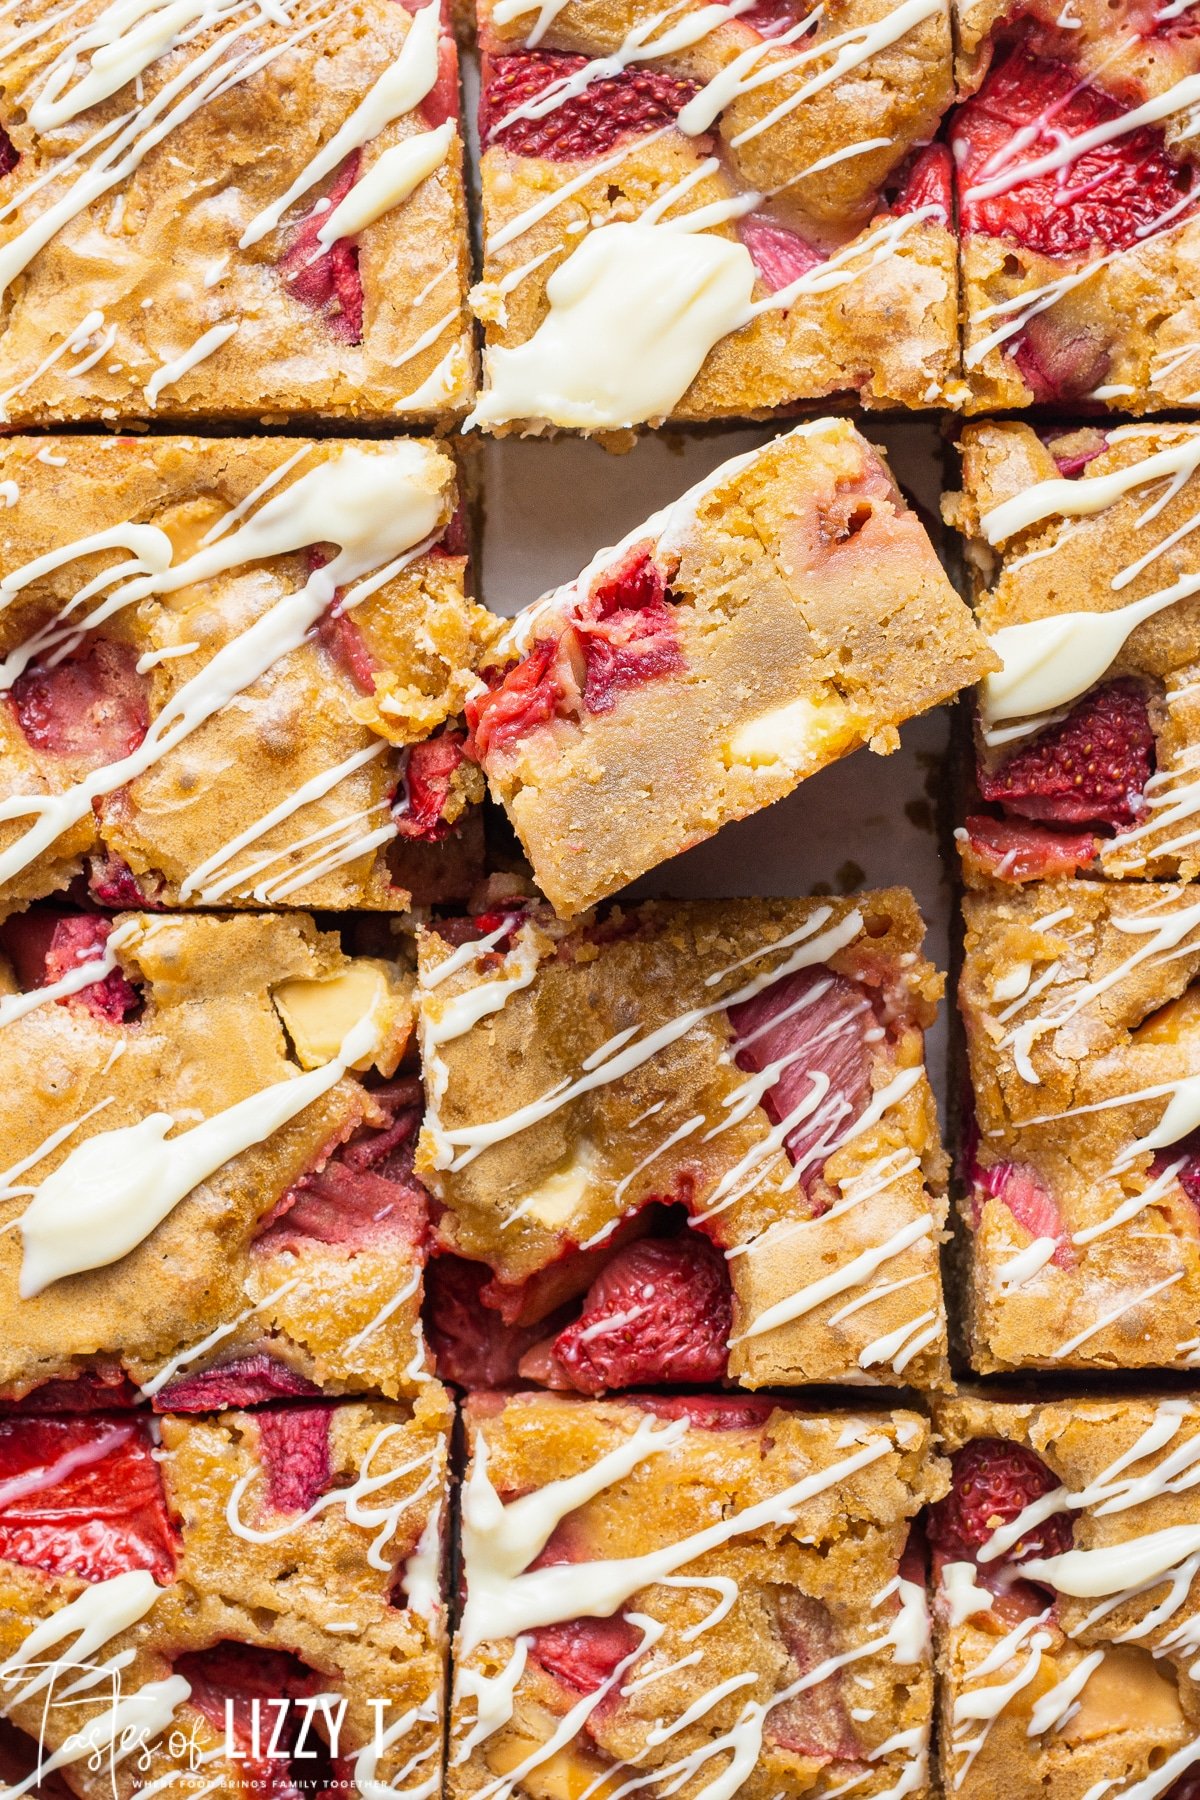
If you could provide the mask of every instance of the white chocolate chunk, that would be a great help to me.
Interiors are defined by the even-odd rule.
[[[280,983],[272,991],[272,1000],[285,1025],[302,1069],[311,1070],[333,1061],[351,1028],[366,1015],[381,1019],[389,991],[382,970],[363,960],[339,975],[316,979],[300,978]],[[362,1070],[370,1066],[371,1053],[351,1066]]]
[[[815,699],[802,696],[749,720],[737,728],[722,750],[726,768],[742,763],[753,768],[784,768],[797,775],[843,751],[859,733],[859,722],[851,709],[835,696]]]

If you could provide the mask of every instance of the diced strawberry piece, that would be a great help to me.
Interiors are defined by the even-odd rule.
[[[277,1510],[303,1512],[331,1486],[330,1439],[331,1410],[321,1405],[294,1405],[257,1414],[259,1454],[267,1477],[267,1492],[270,1505]]]
[[[454,774],[465,757],[465,734],[447,729],[437,736],[411,746],[408,750],[402,787],[391,815],[401,837],[426,842],[439,842],[449,835],[454,825],[443,816]]]
[[[1034,1238],[1053,1238],[1059,1244],[1051,1260],[1058,1267],[1072,1267],[1077,1260],[1056,1201],[1034,1170],[1025,1164],[1002,1162],[987,1168],[978,1168],[975,1172],[975,1184],[983,1194],[1000,1200],[1008,1209],[1018,1224]]]
[[[871,1094],[871,1057],[865,1033],[874,1022],[869,1002],[855,983],[822,967],[800,970],[728,1012],[738,1068],[755,1074],[778,1062],[782,1067],[760,1103],[773,1123],[780,1124],[808,1100],[816,1103],[788,1129],[785,1145],[806,1192],[821,1173],[828,1148],[842,1139],[866,1106]],[[822,1094],[817,1076],[825,1079],[829,1085]]]
[[[1087,398],[1106,380],[1111,364],[1111,348],[1098,321],[1064,323],[1053,308],[1029,318],[1007,347],[1018,370],[1039,403]]]
[[[1022,181],[990,197],[972,197],[970,189],[1005,169],[989,165],[999,152],[1008,152],[1015,168],[1058,149],[1062,143],[1122,117],[1129,108],[1082,80],[1077,67],[1032,56],[1020,43],[992,67],[979,92],[959,109],[950,133],[958,169],[961,223],[965,231],[1012,238],[1028,249],[1049,257],[1078,258],[1127,249],[1141,240],[1187,191],[1189,175],[1167,155],[1162,130],[1144,126],[1082,152],[1068,165]],[[1015,151],[1010,147],[1018,133],[1029,134]]]
[[[438,1377],[474,1390],[504,1387],[516,1381],[521,1358],[546,1332],[545,1322],[517,1327],[508,1325],[484,1301],[481,1294],[492,1278],[489,1267],[449,1254],[434,1256],[426,1272],[424,1317],[426,1334]]]
[[[71,1377],[43,1383],[17,1400],[0,1400],[0,1411],[43,1414],[79,1413],[86,1414],[130,1407],[137,1403],[138,1392],[122,1369],[111,1364]]]
[[[272,1252],[302,1247],[306,1239],[350,1248],[383,1238],[402,1242],[415,1254],[423,1252],[428,1232],[428,1195],[411,1171],[414,1142],[420,1119],[420,1099],[414,1082],[402,1079],[371,1090],[371,1099],[384,1113],[388,1122],[382,1127],[360,1126],[346,1143],[336,1147],[321,1166],[305,1174],[276,1204],[257,1242]]]
[[[510,114],[585,66],[585,56],[544,51],[523,51],[490,59],[486,67],[479,117],[480,136],[485,148],[498,147],[515,154],[557,160],[599,157],[625,137],[650,133],[672,123],[700,86],[697,82],[646,68],[629,68],[617,75],[590,83],[582,93],[560,103],[540,117],[521,117],[502,123]]]
[[[366,641],[357,623],[348,615],[338,610],[336,601],[318,623],[316,634],[318,640],[329,652],[337,664],[352,680],[361,693],[369,695],[374,692],[376,663],[367,646]]]
[[[155,1412],[198,1413],[254,1406],[278,1399],[315,1395],[320,1391],[313,1383],[265,1352],[258,1352],[194,1374],[184,1375],[167,1384],[155,1394],[152,1402]]]
[[[0,1420],[0,1557],[55,1575],[73,1575],[95,1582],[135,1569],[148,1569],[160,1584],[173,1579],[177,1548],[157,1465],[152,1457],[149,1437],[137,1422],[80,1416],[15,1416]]]
[[[35,910],[12,917],[0,929],[0,945],[9,957],[23,992],[55,983],[88,962],[101,961],[112,922],[92,914],[64,914],[49,910]],[[140,1005],[139,992],[119,969],[114,969],[70,995],[61,995],[57,1004],[82,1007],[101,1018],[118,1024],[137,1012]]]
[[[677,621],[663,576],[646,548],[633,548],[618,566],[604,574],[577,612],[575,625],[586,667],[584,703],[590,713],[611,711],[620,692],[657,677],[681,672],[686,664],[678,643]]]
[[[1000,804],[1009,812],[1043,823],[1121,827],[1132,825],[1145,810],[1142,796],[1155,764],[1155,741],[1143,692],[1135,681],[1123,678],[1093,691],[1075,704],[1068,716],[1021,744],[1000,766],[990,771],[981,759],[978,768],[979,789],[984,800]]]
[[[636,1403],[640,1409],[668,1419],[685,1418],[695,1428],[705,1430],[757,1430],[779,1409],[787,1410],[792,1402],[750,1395],[687,1395],[655,1396],[636,1396]]]
[[[8,696],[23,734],[34,749],[46,754],[79,760],[91,767],[101,767],[127,756],[141,743],[150,723],[145,679],[136,672],[137,653],[128,646],[103,639],[92,639],[52,667],[30,666],[15,682]]]
[[[329,1679],[310,1669],[293,1654],[226,1640],[207,1649],[178,1656],[173,1669],[190,1683],[189,1705],[197,1710],[224,1739],[230,1731],[238,1748],[239,1790],[263,1800],[325,1800],[354,1790],[349,1761],[331,1757],[318,1731],[319,1712],[309,1719],[307,1710],[295,1703],[329,1690]]]
[[[898,216],[906,216],[927,207],[937,207],[937,212],[929,215],[929,222],[949,227],[952,214],[953,159],[949,147],[942,143],[932,143],[919,152],[902,178],[898,190],[889,205],[889,210]]]
[[[708,1383],[723,1380],[727,1369],[727,1344],[732,1325],[731,1285],[724,1257],[703,1237],[685,1230],[680,1236],[666,1239],[643,1239],[625,1247],[609,1263],[588,1292],[581,1316],[553,1340],[553,1384],[593,1395],[616,1388],[662,1382]]]
[[[620,1614],[607,1618],[581,1618],[538,1629],[533,1632],[530,1654],[547,1671],[568,1686],[582,1693],[593,1693],[610,1679],[619,1665],[636,1651],[641,1640],[641,1632]]]
[[[777,293],[826,260],[824,253],[796,233],[771,218],[750,213],[738,222],[739,235],[750,256],[760,280],[770,293]]]
[[[537,640],[528,655],[505,672],[495,674],[496,685],[487,692],[467,698],[465,712],[469,729],[467,753],[485,766],[491,754],[509,749],[530,731],[558,715],[565,694],[557,661],[559,645],[556,639]]]
[[[1097,839],[1089,832],[1067,833],[1020,821],[1000,820],[984,815],[974,815],[967,818],[965,827],[969,848],[989,876],[1015,883],[1072,875],[1092,862],[1097,852]]]
[[[295,230],[279,265],[283,284],[288,293],[300,303],[322,314],[330,334],[341,342],[357,344],[363,340],[363,290],[359,271],[357,246],[350,239],[338,239],[322,250],[316,236],[326,216],[343,200],[357,180],[361,156],[357,149],[348,157],[328,195],[329,206],[309,213]]]
[[[973,1561],[977,1552],[989,1542],[995,1530],[1015,1519],[1026,1507],[1061,1485],[1046,1464],[1027,1446],[997,1438],[976,1438],[955,1453],[952,1460],[952,1484],[950,1492],[930,1509],[927,1529],[930,1541],[945,1557]],[[1006,1555],[1007,1562],[1019,1563],[1031,1558],[1058,1555],[1070,1550],[1074,1527],[1070,1516],[1062,1512],[1033,1527]]]
[[[1193,1770],[1186,1773],[1166,1791],[1162,1800],[1200,1800],[1200,1771]]]
[[[760,37],[769,38],[777,37],[799,22],[809,9],[797,0],[756,0],[756,4],[739,14],[737,22],[756,31]]]
[[[1183,1162],[1176,1177],[1185,1194],[1200,1214],[1200,1132],[1193,1132],[1181,1139],[1168,1150],[1158,1153],[1152,1161],[1149,1172],[1152,1181],[1164,1173],[1167,1168],[1183,1157]]]
[[[434,86],[420,103],[419,110],[423,122],[428,129],[434,130],[450,120],[458,120],[461,113],[457,51],[453,39],[443,33],[439,45],[438,74]]]
[[[149,896],[124,860],[113,852],[109,851],[90,860],[87,885],[90,895],[98,904],[120,910],[126,908],[160,910],[159,902]]]
[[[0,125],[0,178],[12,171],[20,160],[19,155],[6,130]]]
[[[1059,476],[1073,480],[1094,460],[1108,448],[1108,440],[1104,433],[1096,433],[1094,442],[1087,447],[1070,451],[1063,448],[1072,437],[1079,438],[1077,433],[1046,434],[1043,440],[1053,456]]]
[[[771,1741],[794,1754],[824,1763],[861,1760],[864,1754],[846,1707],[840,1671],[835,1671],[772,1711],[767,1728]],[[786,1682],[808,1674],[835,1656],[840,1647],[835,1641],[831,1616],[822,1603],[790,1587],[777,1589],[776,1612],[779,1631],[795,1669],[795,1676],[789,1671]]]

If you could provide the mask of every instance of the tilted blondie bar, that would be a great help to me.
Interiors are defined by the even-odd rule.
[[[64,888],[83,871],[102,905],[260,904],[398,909],[467,892],[482,851],[480,820],[468,808],[483,792],[454,725],[490,625],[464,596],[453,461],[430,442],[58,438],[6,440],[0,456],[0,909]]]
[[[462,1537],[465,1606],[456,1634],[456,1670],[448,1769],[450,1795],[683,1794],[738,1791],[752,1800],[851,1790],[928,1796],[927,1744],[932,1695],[923,1560],[908,1544],[913,1514],[946,1485],[924,1418],[908,1412],[806,1414],[773,1400],[700,1397],[589,1402],[557,1396],[481,1394],[470,1397],[464,1412],[472,1457],[463,1492]]]
[[[414,1405],[302,1406],[199,1420],[164,1417],[152,1435],[141,1417],[25,1415],[0,1420],[0,1713],[23,1735],[9,1738],[10,1753],[24,1749],[27,1773],[6,1794],[67,1792],[84,1800],[120,1800],[164,1790],[183,1796],[338,1794],[373,1800],[408,1775],[407,1792],[431,1797],[440,1787],[446,1639],[442,1555],[451,1408],[433,1384]]]
[[[944,1162],[922,1048],[943,982],[920,953],[924,929],[910,893],[891,889],[850,900],[651,903],[567,927],[542,910],[480,919],[463,931],[424,931],[420,947],[421,1039],[427,1108],[415,1166],[440,1203],[428,1315],[438,1373],[472,1387],[526,1377],[587,1393],[673,1381],[753,1387],[846,1379],[934,1386],[944,1378],[945,1338],[937,1251],[944,1221]]]
[[[412,978],[392,962],[347,956],[303,916],[76,916],[31,912],[0,926],[0,947],[8,959],[0,1002],[0,1133],[6,1165],[0,1179],[0,1395],[17,1398],[47,1383],[65,1404],[129,1398],[135,1384],[159,1406],[190,1412],[328,1390],[407,1394],[424,1378],[419,1320],[428,1199],[411,1172],[421,1093],[415,1080],[394,1074],[413,1028]]]
[[[945,1449],[952,1452],[951,1492],[932,1507],[928,1522],[935,1584],[934,1617],[941,1709],[940,1754],[943,1791],[970,1800],[1043,1800],[1192,1800],[1200,1767],[1200,1705],[1195,1664],[1200,1638],[1196,1488],[1200,1480],[1200,1408],[1189,1398],[1116,1397],[1005,1404],[965,1395],[937,1403],[935,1417]]]
[[[734,460],[594,560],[575,581],[535,602],[501,636],[467,709],[473,749],[524,845],[542,889],[562,915],[578,912],[678,852],[789,792],[800,780],[865,742],[881,754],[896,748],[900,723],[946,699],[985,672],[992,660],[877,449],[844,420],[806,424],[758,451]]]
[[[461,415],[474,392],[474,358],[466,300],[468,254],[455,45],[439,0],[421,10],[384,0],[246,7],[208,0],[125,6],[87,0],[64,11],[51,0],[17,0],[0,22],[0,415],[14,424],[157,417],[250,420],[291,415],[408,422]]]
[[[961,996],[974,1098],[975,1130],[967,1149],[962,1215],[971,1360],[980,1371],[1026,1367],[1197,1367],[1200,1354],[1200,886],[1065,881],[968,894]]]
[[[974,411],[1085,400],[1128,412],[1194,405],[1200,400],[1200,213],[1194,109],[1200,96],[1200,49],[1188,5],[1121,0],[1024,0],[1014,9],[1002,0],[956,0],[960,90],[971,95],[954,113],[948,135],[954,158],[961,260],[964,371]]]
[[[837,394],[869,406],[916,408],[956,401],[959,391],[956,246],[950,229],[951,175],[948,148],[930,143],[953,96],[950,24],[947,0],[847,0],[815,10],[794,0],[740,0],[716,7],[689,0],[665,13],[649,0],[619,8],[606,0],[479,0],[484,276],[471,298],[487,334],[483,392],[470,421],[497,432],[567,428],[601,432],[659,420],[759,416]]]
[[[978,620],[1004,665],[980,687],[975,790],[983,802],[959,833],[968,878],[1023,880],[1084,869],[1116,877],[1196,877],[1200,868],[1200,554],[1193,528],[1200,502],[1200,426],[1157,424],[1037,434],[1026,424],[1010,422],[971,424],[962,436],[964,492],[948,498],[947,515],[967,536]]]

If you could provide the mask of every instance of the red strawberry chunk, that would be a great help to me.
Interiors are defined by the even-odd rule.
[[[582,1693],[593,1693],[610,1679],[620,1664],[636,1652],[642,1636],[638,1629],[620,1614],[610,1618],[581,1618],[534,1630],[530,1654],[542,1667],[566,1685]]]
[[[1053,456],[1059,475],[1070,480],[1076,478],[1088,464],[1102,454],[1108,447],[1107,437],[1102,433],[1095,434],[1094,441],[1086,447],[1071,451],[1061,448],[1075,433],[1067,433],[1056,435],[1048,435],[1043,440]]]
[[[514,154],[557,160],[598,157],[626,137],[650,133],[673,122],[682,108],[698,91],[699,83],[657,70],[630,67],[619,74],[591,82],[583,92],[552,107],[540,117],[508,118],[514,111],[536,100],[549,86],[577,73],[588,62],[585,56],[544,51],[523,51],[491,59],[486,66],[479,118],[480,136],[485,147],[500,147]]]
[[[174,1579],[176,1545],[158,1468],[152,1456],[149,1437],[137,1422],[84,1416],[14,1416],[0,1421],[0,1557],[55,1575],[73,1575],[95,1582],[135,1569],[148,1569],[160,1584]]]
[[[1149,1173],[1151,1181],[1165,1172],[1166,1168],[1184,1158],[1176,1177],[1185,1194],[1200,1214],[1200,1132],[1192,1132],[1175,1144],[1168,1150],[1157,1154],[1152,1162]]]
[[[150,723],[145,680],[136,671],[137,654],[131,647],[103,639],[92,639],[52,667],[31,666],[14,682],[9,699],[23,734],[34,749],[47,754],[81,761],[90,767],[102,767],[128,756],[141,743]]]
[[[588,712],[599,713],[611,711],[620,692],[654,678],[683,671],[685,664],[678,642],[676,613],[670,604],[665,579],[646,548],[634,548],[615,568],[604,575],[577,611],[575,629],[581,645],[586,671],[583,700]]]
[[[757,274],[769,293],[777,293],[826,260],[824,253],[796,233],[771,218],[750,214],[740,220],[738,227],[739,236],[749,253]]]
[[[422,121],[428,129],[433,130],[450,120],[458,120],[460,113],[459,77],[457,52],[453,39],[443,33],[439,43],[438,74],[434,86],[421,102],[419,108]]]
[[[489,1267],[447,1253],[432,1259],[426,1275],[424,1317],[427,1338],[438,1377],[473,1390],[496,1388],[516,1382],[521,1359],[546,1332],[545,1321],[519,1327],[507,1324],[483,1299],[483,1290],[492,1282]]]
[[[638,1396],[637,1405],[643,1410],[668,1419],[684,1418],[695,1428],[705,1430],[759,1430],[778,1408],[787,1408],[791,1403],[764,1397],[741,1395],[677,1395],[663,1396]]]
[[[791,1753],[826,1764],[833,1761],[859,1761],[864,1755],[848,1713],[840,1671],[834,1671],[771,1711],[767,1730],[771,1740]],[[785,1678],[785,1684],[811,1673],[839,1652],[829,1612],[820,1602],[791,1588],[777,1589],[776,1612],[778,1629],[794,1667]]]
[[[1092,691],[1076,704],[1066,718],[1044,729],[993,770],[980,763],[977,776],[982,797],[1020,816],[1046,823],[1122,827],[1132,825],[1145,810],[1142,795],[1155,766],[1155,742],[1143,693],[1135,682],[1124,678]]]
[[[899,216],[905,216],[928,207],[935,207],[938,211],[929,215],[929,222],[948,227],[951,221],[952,209],[953,161],[949,146],[934,142],[920,151],[908,169],[888,210]]]
[[[314,1384],[265,1352],[257,1352],[210,1369],[182,1376],[167,1384],[154,1395],[152,1403],[155,1411],[191,1413],[208,1412],[259,1405],[276,1399],[315,1395],[320,1391]]]
[[[12,171],[20,160],[19,155],[6,130],[0,125],[0,178]]]
[[[594,1395],[615,1388],[661,1382],[709,1383],[723,1380],[727,1369],[727,1345],[732,1326],[731,1286],[724,1258],[705,1238],[686,1230],[676,1238],[639,1240],[618,1252],[589,1289],[580,1317],[553,1340],[551,1384]]]
[[[387,1238],[402,1243],[415,1255],[423,1252],[428,1230],[428,1195],[412,1173],[412,1155],[420,1118],[420,1100],[412,1081],[402,1080],[371,1090],[371,1101],[384,1112],[387,1122],[382,1127],[360,1126],[346,1143],[337,1147],[320,1167],[304,1175],[279,1201],[258,1241],[272,1252],[301,1248],[307,1239],[350,1248]]]
[[[1025,822],[995,819],[985,815],[973,815],[966,820],[965,831],[969,848],[986,873],[995,878],[1016,883],[1072,875],[1093,861],[1097,852],[1097,839],[1089,832],[1065,833]]]
[[[1012,1522],[1028,1505],[1060,1486],[1054,1474],[1032,1450],[1020,1444],[997,1438],[973,1439],[952,1458],[952,1491],[930,1509],[928,1535],[934,1547],[948,1559],[973,1560],[999,1526]],[[1068,1514],[1056,1514],[1031,1529],[1005,1556],[1008,1563],[1065,1553],[1071,1546],[1074,1526]]]
[[[407,755],[403,783],[391,816],[401,837],[431,843],[441,841],[452,831],[454,825],[443,817],[454,775],[465,756],[465,733],[448,730],[437,736],[411,746]]]
[[[350,239],[338,239],[322,250],[316,236],[329,212],[344,199],[357,179],[361,157],[357,150],[349,156],[328,195],[329,207],[311,211],[295,230],[279,265],[284,287],[293,298],[323,316],[330,334],[341,342],[356,344],[363,340],[363,290],[359,272],[357,247]]]
[[[173,1668],[190,1683],[189,1705],[197,1710],[224,1739],[230,1733],[238,1747],[239,1790],[263,1800],[331,1800],[334,1795],[353,1791],[350,1767],[345,1758],[331,1758],[319,1732],[320,1716],[295,1703],[330,1689],[330,1679],[315,1672],[292,1654],[226,1640],[204,1650],[180,1655]]]
[[[728,1012],[738,1068],[755,1074],[778,1062],[782,1067],[760,1103],[777,1126],[808,1102],[816,1103],[787,1130],[785,1144],[805,1193],[820,1174],[830,1148],[843,1138],[867,1105],[871,1092],[871,1058],[866,1033],[874,1021],[869,1002],[855,983],[822,967],[800,970]],[[819,1076],[828,1081],[827,1090],[819,1094]]]
[[[1191,1771],[1186,1773],[1166,1791],[1162,1800],[1200,1800],[1200,1771]]]
[[[1111,364],[1111,348],[1098,321],[1064,323],[1055,308],[1030,317],[1008,346],[1014,363],[1039,404],[1087,397],[1106,380]]]
[[[267,1476],[267,1494],[270,1505],[276,1510],[303,1512],[329,1489],[331,1480],[330,1435],[331,1412],[321,1405],[297,1405],[257,1414],[259,1454]]]
[[[558,716],[565,696],[561,670],[558,664],[558,639],[537,640],[528,655],[502,675],[496,672],[496,685],[486,693],[468,698],[465,711],[470,732],[467,753],[485,765],[492,754],[509,750],[529,732]]]
[[[1070,64],[1036,58],[1020,43],[992,67],[980,91],[959,109],[951,131],[959,182],[961,223],[966,231],[1011,238],[1032,251],[1055,258],[1080,258],[1131,247],[1147,235],[1188,189],[1189,177],[1166,153],[1162,130],[1145,126],[1082,152],[1068,165],[1019,182],[990,197],[972,197],[971,187],[1056,150],[1063,141],[1120,118],[1129,108],[1084,81]],[[1011,160],[988,167],[992,158],[1007,150]],[[1018,150],[1009,150],[1015,136],[1031,133]]]
[[[46,1382],[31,1390],[19,1399],[0,1401],[2,1410],[37,1414],[60,1413],[91,1413],[132,1406],[137,1403],[138,1392],[122,1369],[110,1364],[71,1377]]]
[[[1058,1245],[1051,1260],[1058,1267],[1072,1267],[1076,1257],[1056,1202],[1035,1171],[1026,1164],[1003,1162],[984,1169],[976,1169],[975,1183],[983,1194],[1000,1200],[1008,1209],[1018,1224],[1034,1238],[1054,1238]]]
[[[362,694],[374,694],[376,664],[360,628],[350,616],[338,610],[336,600],[334,605],[325,613],[318,624],[316,634],[318,640],[329,652],[337,664],[351,679]]]
[[[128,908],[158,910],[158,903],[147,895],[129,867],[122,858],[110,851],[92,859],[89,866],[88,889],[91,896],[98,904],[120,910]]]
[[[69,914],[36,910],[10,918],[0,930],[0,944],[9,956],[23,992],[53,984],[79,969],[80,965],[101,960],[112,922],[92,914]],[[139,992],[119,969],[115,969],[72,994],[60,996],[58,1004],[83,1007],[95,1016],[119,1024],[136,1012],[140,1005]]]
[[[738,23],[751,28],[764,38],[772,38],[780,35],[799,22],[809,9],[797,0],[757,0],[755,4],[738,15]]]

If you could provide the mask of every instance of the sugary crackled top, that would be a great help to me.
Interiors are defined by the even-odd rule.
[[[191,1769],[239,1784],[248,1772],[281,1780],[305,1771],[290,1728],[267,1747],[268,1732],[252,1732],[252,1700],[301,1703],[322,1691],[342,1703],[311,1743],[338,1725],[335,1773],[359,1781],[391,1779],[411,1759],[439,1766],[445,1637],[441,1549],[450,1411],[444,1392],[431,1386],[414,1408],[356,1404],[162,1422],[161,1448],[154,1448],[142,1422],[124,1416],[16,1416],[0,1423],[0,1665],[9,1716],[50,1753],[61,1750],[71,1783],[88,1800],[110,1791],[108,1767],[89,1768],[72,1736],[88,1726],[102,1745],[113,1722],[142,1727],[140,1772],[146,1781]],[[95,1666],[116,1657],[120,1688],[103,1681],[72,1704],[61,1697],[79,1663]],[[227,1698],[243,1767],[235,1773],[225,1762]],[[385,1709],[377,1723],[368,1696]]]
[[[910,895],[898,890],[850,901],[651,904],[568,928],[542,915],[507,915],[484,939],[455,948],[431,930],[421,942],[421,1034],[427,1109],[416,1167],[446,1207],[438,1228],[443,1247],[490,1265],[503,1312],[536,1319],[588,1285],[618,1246],[642,1232],[638,1215],[653,1202],[676,1203],[725,1256],[733,1288],[730,1372],[755,1386],[775,1380],[833,1379],[849,1370],[937,1377],[941,1310],[935,1247],[943,1213],[944,1167],[922,1055],[922,1028],[931,1020],[941,980],[918,953],[923,931]],[[895,1313],[850,1304],[848,1297],[883,1268],[904,1278]],[[568,1246],[581,1252],[537,1309],[538,1272],[558,1263]],[[839,1330],[825,1324],[841,1308],[854,1320]]]
[[[464,1612],[458,1636],[459,1694],[451,1735],[451,1778],[460,1793],[491,1777],[503,1796],[515,1790],[518,1768],[560,1770],[575,1790],[619,1761],[622,1779],[678,1779],[687,1794],[740,1767],[745,1790],[755,1795],[883,1769],[908,1792],[924,1791],[930,1691],[924,1593],[901,1566],[911,1518],[945,1483],[923,1419],[908,1413],[806,1415],[770,1401],[739,1398],[594,1403],[521,1395],[475,1397],[465,1409],[472,1458],[463,1495]]]
[[[1193,1500],[1200,1458],[1200,1413],[1186,1396],[1000,1404],[966,1395],[936,1405],[936,1421],[945,1449],[953,1454],[951,1496],[934,1508],[929,1524],[936,1588],[935,1609],[946,1683],[942,1759],[947,1783],[974,1800],[994,1794],[996,1781],[1054,1775],[1066,1793],[1083,1793],[1101,1777],[1134,1795],[1165,1793],[1200,1759],[1200,1718],[1192,1670],[1196,1646],[1195,1553],[1200,1544]]]
[[[461,733],[423,745],[460,707],[485,630],[485,615],[462,597],[463,558],[444,547],[457,500],[453,464],[445,452],[415,440],[381,444],[241,440],[11,439],[0,452],[0,764],[0,904],[63,888],[85,865],[103,904],[270,903],[403,907],[422,876],[420,841],[445,837],[480,781],[461,760]]]
[[[485,394],[472,419],[494,428],[517,419],[601,430],[667,415],[702,417],[773,407],[796,397],[857,388],[868,403],[921,405],[950,396],[955,372],[953,247],[948,234],[950,167],[944,145],[925,149],[952,97],[949,13],[942,0],[855,0],[807,11],[786,3],[749,7],[615,7],[603,1],[516,5],[482,7],[485,279],[472,298],[490,333]]]
[[[404,1182],[382,1195],[368,1173],[364,1195],[344,1171],[332,1191],[310,1180],[362,1126],[390,1127],[396,1095],[363,1087],[358,1071],[393,1072],[410,1035],[412,989],[396,964],[346,956],[303,917],[174,918],[120,915],[113,929],[93,915],[75,915],[40,931],[41,915],[9,921],[2,938],[13,963],[0,1002],[5,1160],[0,1266],[6,1324],[0,1359],[0,1386],[18,1393],[102,1361],[143,1380],[198,1374],[206,1352],[265,1348],[306,1378],[252,1394],[313,1392],[312,1378],[398,1390],[401,1369],[413,1359],[414,1264],[425,1232],[423,1199]],[[358,1280],[353,1295],[345,1293],[345,1259],[353,1255]],[[264,1355],[241,1374],[268,1377],[273,1361]],[[396,1294],[408,1282],[410,1306],[397,1311]],[[234,1379],[223,1402],[245,1390]]]
[[[1200,431],[1170,424],[1082,430],[1040,439],[1028,425],[988,423],[968,427],[962,437],[964,493],[948,497],[947,515],[969,538],[978,616],[1004,666],[980,687],[980,786],[985,798],[1035,826],[1021,850],[1032,871],[1038,855],[1062,866],[1099,856],[1106,875],[1193,874],[1200,865],[1200,790],[1195,777],[1196,744],[1200,739],[1200,569],[1191,528],[1200,489]],[[1042,825],[1058,830],[1057,842],[1047,840]]]
[[[424,15],[389,0],[261,6],[200,0],[143,8],[92,0],[64,11],[49,0],[21,0],[0,23],[0,294],[0,407],[11,421],[191,414],[257,418],[264,410],[412,420],[460,412],[473,390],[473,356],[464,305],[467,259],[455,49],[436,2]]]

